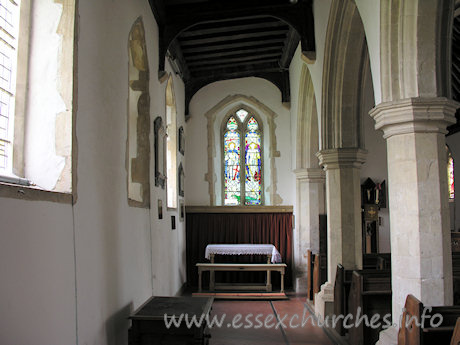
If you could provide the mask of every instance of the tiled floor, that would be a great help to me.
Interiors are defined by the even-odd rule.
[[[307,318],[310,314],[305,306],[305,298],[291,295],[289,300],[273,301],[215,300],[213,304],[212,315],[221,323],[221,327],[212,327],[210,345],[256,345],[260,344],[269,345],[313,345],[334,344],[320,327],[312,325],[312,318]]]

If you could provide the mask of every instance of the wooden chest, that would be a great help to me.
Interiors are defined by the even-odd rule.
[[[129,318],[132,322],[132,325],[128,332],[128,345],[135,345],[208,345],[209,337],[206,320],[206,316],[210,317],[210,313],[213,301],[213,298],[203,297],[157,297],[153,296],[135,311]],[[190,322],[195,315],[198,324]],[[182,314],[183,316],[179,326],[179,319]],[[185,317],[188,317],[189,324],[186,323]],[[176,325],[171,319],[175,317]],[[166,324],[170,324],[169,329]],[[198,322],[202,319],[201,324]]]

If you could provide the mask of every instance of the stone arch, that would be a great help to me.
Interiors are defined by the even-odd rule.
[[[166,130],[167,134],[166,147],[166,172],[167,180],[166,178],[167,194],[167,208],[177,208],[177,113],[174,89],[173,80],[172,76],[170,74],[167,82],[165,94],[166,114]]]
[[[296,162],[296,169],[319,168],[318,161],[316,154],[319,150],[319,142],[318,119],[315,92],[310,73],[307,66],[303,64],[302,68],[300,81],[299,100],[299,104],[297,120],[297,125]]]
[[[139,207],[149,207],[150,203],[150,131],[150,106],[149,83],[149,66],[148,62],[144,27],[142,17],[138,17],[132,27],[129,35],[128,52],[129,59],[128,66],[128,82],[129,86],[128,95],[128,126],[126,163],[128,172],[128,179],[127,184],[129,205]]]
[[[364,71],[363,67],[369,59],[367,44],[362,21],[355,3],[350,0],[334,0],[330,12],[326,39],[324,69],[323,75],[321,133],[321,150],[349,148],[363,148],[361,116],[361,91],[364,81]]]
[[[210,205],[219,205],[221,202],[221,188],[216,186],[220,186],[222,181],[220,171],[222,169],[220,144],[221,122],[226,115],[231,112],[243,108],[250,112],[255,113],[262,121],[264,132],[264,148],[263,152],[264,156],[264,171],[265,181],[264,185],[265,205],[278,205],[282,204],[282,199],[277,193],[277,186],[275,157],[279,157],[280,153],[276,148],[276,140],[275,133],[276,125],[274,120],[277,114],[254,97],[250,97],[243,95],[229,95],[204,114],[207,120],[208,152],[208,171],[205,175],[205,179],[208,183],[209,189]]]
[[[444,96],[450,99],[451,44],[453,13],[453,0],[421,1],[388,0],[381,2],[381,64],[382,102],[385,102],[415,97],[435,97]]]
[[[298,99],[299,103],[297,119],[295,176],[296,174],[296,193],[294,245],[295,285],[296,291],[304,291],[307,283],[307,251],[311,250],[316,254],[319,250],[319,215],[325,213],[325,177],[324,172],[320,167],[316,154],[319,150],[319,140],[318,119],[315,92],[311,76],[308,67],[304,63],[301,73]]]

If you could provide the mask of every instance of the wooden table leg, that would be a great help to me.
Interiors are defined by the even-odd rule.
[[[210,282],[209,287],[210,291],[214,291],[215,285],[215,273],[211,268],[210,273]],[[210,254],[210,257],[211,263],[214,263],[214,254]]]
[[[202,292],[202,270],[200,266],[198,269],[198,292]]]
[[[266,290],[267,292],[271,292],[272,291],[271,276],[271,271],[269,270],[267,270],[266,286]]]
[[[285,274],[284,269],[281,273],[281,288],[280,292],[283,293],[284,293],[284,276]]]
[[[271,263],[271,259],[272,255],[270,254],[268,254],[267,257],[267,264],[270,264]]]

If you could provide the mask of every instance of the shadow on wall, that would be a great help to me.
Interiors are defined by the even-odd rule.
[[[128,329],[130,325],[128,317],[133,311],[133,301],[108,318],[105,325],[107,344],[124,345],[128,343]]]

